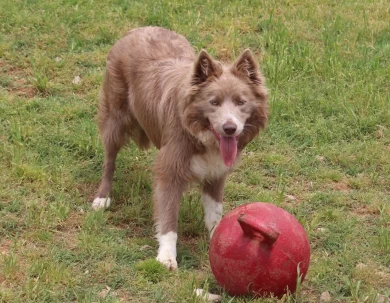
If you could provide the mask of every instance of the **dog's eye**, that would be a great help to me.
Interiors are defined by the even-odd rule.
[[[218,106],[219,104],[217,100],[214,99],[209,102],[209,103],[214,106]]]
[[[241,100],[240,99],[237,103],[237,105],[239,105],[240,106],[245,104],[245,101]]]

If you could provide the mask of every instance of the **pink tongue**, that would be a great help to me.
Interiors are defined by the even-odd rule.
[[[220,149],[225,165],[229,167],[232,165],[237,155],[237,139],[234,137],[224,137],[222,136],[219,141]]]

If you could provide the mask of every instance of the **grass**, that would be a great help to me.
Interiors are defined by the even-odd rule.
[[[336,1],[217,1],[137,1],[112,0],[106,1],[0,1],[0,201],[0,302],[202,302],[192,294],[194,288],[206,288],[223,295],[223,302],[318,302],[322,292],[329,291],[333,302],[377,302],[380,296],[390,296],[390,15],[388,3],[380,0]],[[90,203],[100,178],[103,154],[95,123],[97,97],[105,66],[105,57],[111,45],[129,29],[145,25],[157,25],[170,28],[186,36],[198,51],[204,47],[220,60],[231,60],[248,46],[257,55],[270,89],[271,120],[266,131],[247,148],[241,167],[230,177],[225,194],[225,212],[248,201],[263,201],[276,204],[293,213],[306,228],[312,248],[311,267],[298,295],[277,299],[232,298],[221,290],[211,273],[208,261],[208,242],[197,191],[192,189],[184,198],[181,213],[178,253],[179,272],[167,273],[152,261],[156,250],[151,219],[151,166],[156,151],[140,152],[132,145],[119,155],[113,194],[114,205],[108,212],[91,212]],[[82,79],[78,85],[71,82],[77,75]]]

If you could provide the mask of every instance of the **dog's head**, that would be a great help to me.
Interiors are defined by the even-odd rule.
[[[245,50],[231,66],[225,66],[212,59],[206,51],[202,50],[194,66],[191,87],[184,110],[183,123],[187,130],[206,145],[218,142],[223,160],[227,166],[231,166],[237,156],[237,150],[243,149],[258,133],[260,129],[264,128],[268,117],[267,92],[264,81],[250,50]]]

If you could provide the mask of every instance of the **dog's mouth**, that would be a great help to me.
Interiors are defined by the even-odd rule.
[[[238,149],[238,140],[239,136],[223,136],[217,133],[211,124],[210,125],[210,129],[218,141],[221,154],[224,162],[227,167],[231,167],[234,162],[236,158]]]

